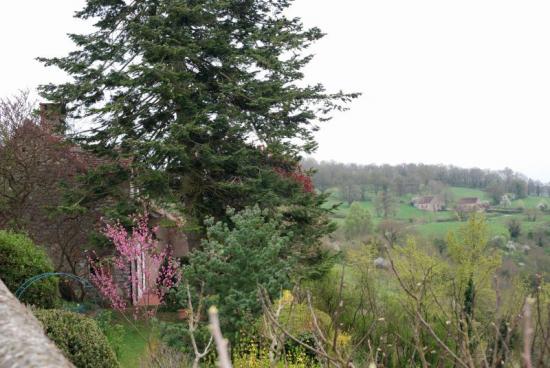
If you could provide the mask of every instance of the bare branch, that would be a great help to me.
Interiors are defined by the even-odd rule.
[[[213,306],[209,310],[210,329],[215,342],[216,347],[218,354],[219,361],[218,363],[220,368],[232,368],[232,364],[228,350],[228,341],[223,336],[221,331],[217,308]]]

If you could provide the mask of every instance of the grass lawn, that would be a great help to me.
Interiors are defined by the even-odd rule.
[[[126,320],[123,316],[119,315],[115,317],[115,322],[121,324],[124,328],[123,344],[121,350],[119,361],[122,368],[132,368],[140,366],[140,359],[146,354],[147,348],[147,340],[153,331],[150,324],[143,321],[134,321],[131,316],[131,311],[129,314],[130,321]],[[165,321],[176,321],[176,313],[157,313],[157,319]]]
[[[550,201],[546,198],[536,197],[531,196],[526,198],[512,201],[512,207],[521,207],[521,203],[526,208],[536,208],[539,203],[543,202],[549,205],[550,205]]]
[[[430,237],[444,238],[449,232],[453,232],[458,231],[461,227],[465,225],[465,222],[455,221],[450,221],[448,222],[433,222],[422,224],[417,225],[413,227],[420,233],[420,234],[432,238]],[[506,226],[504,221],[488,218],[487,220],[489,235],[492,237],[498,235],[507,235],[508,233]]]
[[[454,187],[449,188],[457,200],[464,197],[477,197],[481,199],[482,200],[487,200],[488,198],[485,192],[481,190],[477,189],[470,188]]]
[[[124,323],[124,342],[121,351],[121,355],[119,361],[122,368],[139,367],[140,365],[140,359],[146,351],[147,346],[147,342],[140,334],[140,333],[144,336],[148,336],[148,329],[144,326],[138,326],[139,333],[134,327]]]

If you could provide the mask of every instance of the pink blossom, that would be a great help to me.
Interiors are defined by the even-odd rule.
[[[114,309],[120,311],[126,309],[126,303],[119,293],[116,285],[111,274],[105,265],[101,265],[99,261],[95,261],[90,258],[88,258],[92,271],[90,276],[90,280],[95,286],[104,298],[108,300]]]
[[[113,243],[116,251],[113,260],[114,266],[120,274],[128,275],[128,297],[132,299],[134,305],[150,303],[149,296],[162,303],[167,292],[181,281],[181,272],[179,264],[168,249],[160,250],[158,242],[154,237],[154,232],[148,227],[148,216],[147,213],[134,217],[134,226],[129,233],[119,222],[112,224],[106,224],[103,232]],[[92,282],[116,310],[125,308],[126,304],[118,292],[112,273],[90,260],[93,272],[91,278]]]

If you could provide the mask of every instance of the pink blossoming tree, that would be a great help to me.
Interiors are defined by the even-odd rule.
[[[181,280],[181,271],[178,261],[172,257],[169,248],[160,249],[158,242],[154,237],[155,229],[150,229],[148,225],[148,215],[145,213],[134,218],[134,226],[130,232],[119,223],[111,224],[106,224],[103,230],[103,234],[112,241],[115,247],[115,253],[110,264],[89,258],[92,271],[90,279],[100,293],[110,304],[115,310],[122,311],[127,308],[127,300],[131,300],[137,311],[137,307],[157,306],[163,303],[167,292],[178,284]],[[114,274],[121,275],[127,279],[124,290],[120,290],[114,278]]]

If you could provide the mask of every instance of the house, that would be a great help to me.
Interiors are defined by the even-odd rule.
[[[181,230],[182,226],[185,222],[183,215],[172,209],[161,206],[150,200],[142,200],[130,181],[120,185],[121,193],[127,193],[129,197],[141,203],[148,214],[148,225],[151,229],[155,229],[155,237],[158,242],[159,250],[169,249],[172,256],[179,258],[187,256],[193,247],[196,247],[199,242],[195,233],[187,233]],[[144,292],[146,285],[155,280],[158,274],[159,265],[145,255],[139,263],[132,264],[130,274],[119,274],[112,272],[120,292],[129,295],[134,305],[154,305],[159,303],[158,297],[150,292]],[[47,136],[54,138],[55,142],[65,141],[64,130],[64,114],[57,104],[40,103],[40,128]],[[70,143],[68,147],[71,154],[71,160],[77,163],[79,173],[105,165],[113,164],[114,162],[108,158],[100,157],[83,149],[78,145]],[[124,168],[129,168],[131,164],[131,158],[117,162]],[[96,255],[100,258],[112,256],[111,249]]]
[[[473,211],[481,212],[485,211],[490,205],[485,201],[481,201],[478,197],[465,197],[458,200],[456,206],[456,210],[460,212],[475,212]]]
[[[435,196],[424,196],[418,197],[413,199],[412,202],[413,206],[421,210],[434,212],[441,211],[444,207],[444,203],[439,197]]]

